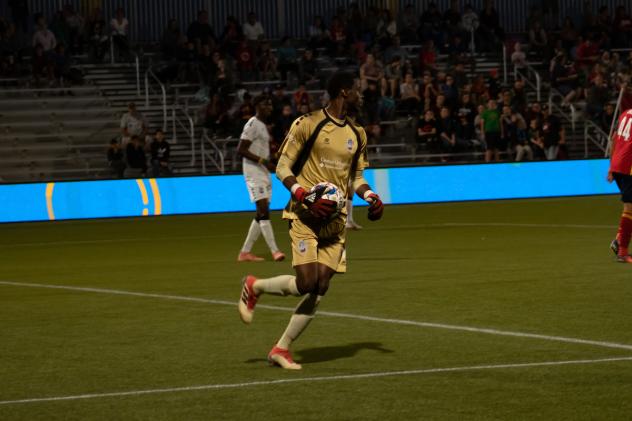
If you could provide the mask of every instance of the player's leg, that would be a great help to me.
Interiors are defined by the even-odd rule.
[[[632,259],[629,255],[628,249],[630,241],[632,237],[632,176],[616,173],[613,176],[621,192],[621,199],[623,203],[623,211],[620,220],[619,226],[615,240],[611,244],[611,248],[617,256],[617,261],[624,263],[632,263]]]
[[[261,230],[258,218],[259,208],[258,203],[257,205],[257,213],[251,223],[246,238],[238,256],[237,260],[241,262],[248,261],[263,261],[264,259],[255,255],[251,251],[253,246],[261,234]],[[251,201],[256,203],[261,200],[260,194],[261,194],[260,190],[257,185],[256,180],[252,177],[246,174],[245,178],[247,187]]]
[[[300,292],[305,294],[303,299],[298,304],[284,332],[279,340],[268,355],[269,361],[286,369],[299,369],[302,367],[293,361],[289,348],[292,344],[305,330],[314,318],[318,305],[322,297],[326,292],[328,288],[330,279],[334,275],[335,271],[328,267],[319,263],[311,263],[302,265],[296,267],[297,281],[297,286]]]
[[[270,219],[269,208],[269,198],[259,200],[256,202],[257,212],[257,217],[261,232],[268,246],[275,261],[281,261],[285,259],[285,254],[280,251],[276,243],[275,238]]]

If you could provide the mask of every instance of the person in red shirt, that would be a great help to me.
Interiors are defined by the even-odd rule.
[[[628,248],[632,234],[632,109],[628,109],[619,117],[612,140],[612,146],[610,166],[607,178],[609,182],[615,181],[621,193],[621,200],[623,203],[623,212],[621,217],[618,231],[616,237],[611,244],[611,248],[617,257],[617,261],[623,263],[632,263],[632,257],[628,253]]]

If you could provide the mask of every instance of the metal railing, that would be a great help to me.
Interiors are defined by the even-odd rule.
[[[550,110],[555,110],[566,119],[571,123],[572,130],[575,131],[576,129],[576,122],[578,118],[577,108],[572,104],[569,103],[570,115],[561,107],[556,104],[552,99],[559,98],[564,100],[564,96],[560,92],[553,88],[551,88],[548,100],[548,105]]]
[[[605,131],[592,121],[586,118],[584,128],[584,157],[587,158],[588,156],[588,146],[590,141],[596,146],[603,152],[606,153],[607,151],[608,139],[609,139],[608,135]]]
[[[183,129],[190,139],[191,153],[191,158],[190,165],[194,166],[196,161],[195,128],[194,120],[190,115],[187,108],[176,104],[172,108],[172,135],[174,144],[178,144],[178,128]]]
[[[204,129],[201,138],[201,152],[202,170],[204,174],[207,174],[207,161],[214,165],[221,174],[224,174],[225,170],[224,158],[224,154],[217,145],[214,140],[210,139],[206,129]],[[207,148],[210,147],[210,151],[207,152]],[[215,155],[211,154],[211,150]]]
[[[514,78],[521,76],[524,81],[532,88],[536,90],[536,95],[538,103],[541,101],[542,79],[538,71],[528,64],[526,68],[519,69],[514,65]],[[533,74],[535,81],[535,83],[529,78],[530,74]]]
[[[167,118],[167,98],[165,85],[161,82],[155,74],[150,66],[145,73],[145,106],[148,107],[150,106],[150,90],[155,91],[150,84],[152,80],[158,85],[160,89],[161,99],[161,104],[163,115],[163,119],[162,130],[165,131],[166,129],[168,119]]]

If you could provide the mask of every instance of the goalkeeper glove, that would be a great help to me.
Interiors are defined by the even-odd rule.
[[[323,186],[318,186],[313,192],[308,192],[297,184],[292,189],[292,194],[297,201],[305,205],[316,218],[323,219],[327,219],[335,213],[336,209],[336,202],[321,197],[327,187]]]
[[[369,203],[368,212],[368,219],[372,221],[378,220],[382,217],[383,213],[384,207],[383,203],[377,194],[370,190],[364,193],[364,200]]]

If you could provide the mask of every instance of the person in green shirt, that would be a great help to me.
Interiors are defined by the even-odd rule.
[[[497,102],[493,99],[488,100],[488,107],[481,114],[480,122],[481,128],[481,132],[485,141],[486,146],[485,157],[485,162],[490,162],[493,156],[496,162],[500,161],[499,153],[501,148],[501,130],[500,113],[497,107]]]

